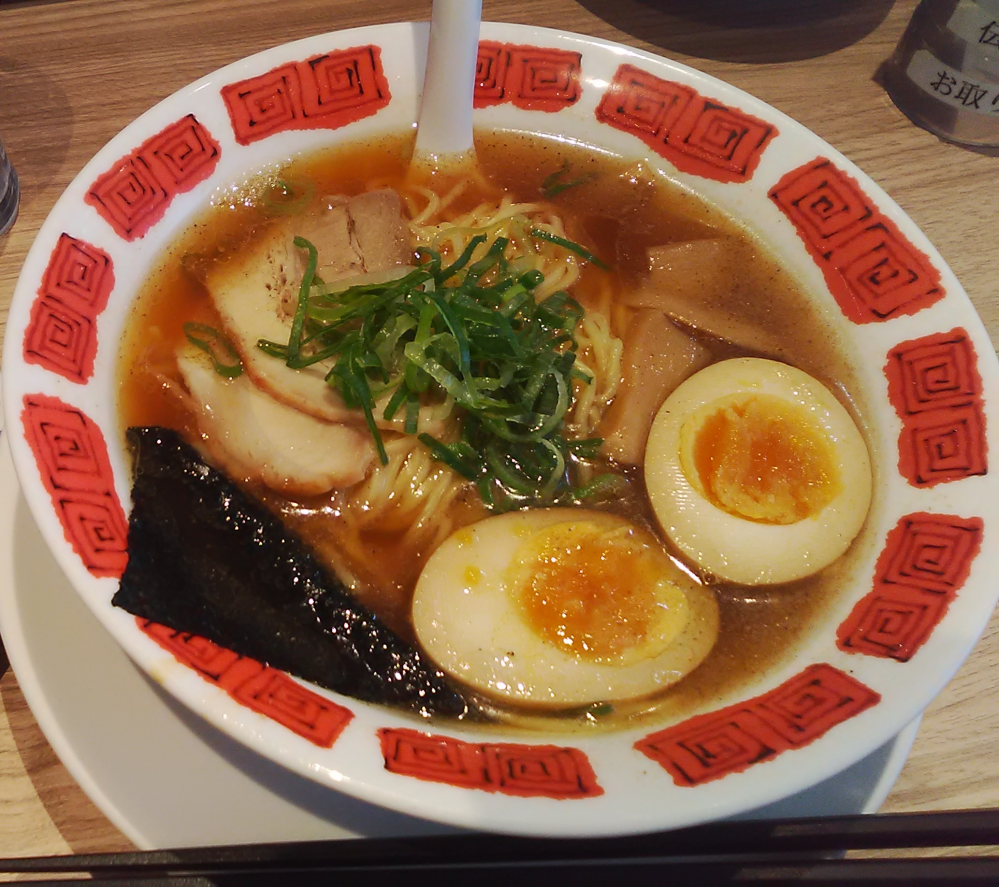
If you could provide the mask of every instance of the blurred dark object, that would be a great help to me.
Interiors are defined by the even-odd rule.
[[[877,28],[891,9],[894,0],[580,0],[581,5],[613,26],[662,49],[697,57],[736,62],[769,63],[812,58],[828,54],[860,40]]]
[[[879,72],[879,79],[894,102],[914,123],[949,141],[976,147],[999,147],[999,0],[922,0],[894,54]]]
[[[2,143],[0,143],[0,238],[13,226],[18,214],[20,189],[17,175],[7,156]]]

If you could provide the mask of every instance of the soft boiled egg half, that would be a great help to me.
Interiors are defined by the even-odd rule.
[[[667,399],[654,420],[646,448],[645,471],[649,497],[663,529],[676,546],[702,570],[720,580],[750,585],[787,582],[815,573],[841,556],[863,526],[871,500],[872,478],[867,445],[849,413],[826,387],[805,372],[773,360],[742,358],[718,362],[688,378]]]
[[[443,670],[487,695],[516,704],[561,708],[647,696],[678,682],[706,657],[718,636],[719,613],[713,591],[698,584],[671,560],[660,541],[651,533],[618,516],[572,507],[513,512],[489,518],[455,532],[431,555],[416,585],[412,620],[421,645]]]

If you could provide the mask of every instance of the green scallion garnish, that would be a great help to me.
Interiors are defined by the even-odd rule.
[[[421,407],[449,400],[462,411],[460,439],[445,443],[426,433],[418,435],[433,457],[476,485],[486,505],[498,511],[531,503],[550,504],[580,500],[571,478],[576,462],[597,457],[601,439],[569,440],[563,434],[564,419],[572,403],[576,341],[573,334],[584,313],[582,307],[563,290],[539,300],[534,293],[544,280],[543,274],[506,259],[507,239],[476,236],[453,264],[443,268],[440,253],[425,248],[418,251],[418,265],[403,277],[386,282],[347,287],[315,283],[316,248],[305,239],[295,238],[296,246],[309,252],[288,343],[260,342],[258,347],[292,367],[303,367],[322,360],[336,359],[326,377],[347,405],[362,410],[383,464],[388,462],[377,420],[403,417],[405,433],[417,434]],[[603,483],[591,492],[603,492]]]
[[[315,193],[315,184],[308,180],[301,183],[278,179],[275,183],[267,188],[261,196],[262,207],[267,212],[277,215],[294,215],[302,212],[311,201]]]
[[[609,270],[608,266],[601,260],[591,252],[579,244],[539,228],[534,228],[529,231],[530,236],[538,239],[542,239],[562,247],[578,255],[585,260],[605,270]]]
[[[243,371],[243,365],[238,353],[232,345],[219,330],[205,324],[193,322],[188,322],[183,324],[183,332],[190,343],[205,352],[211,360],[214,370],[220,375],[226,378],[233,379],[239,377]]]
[[[546,177],[542,182],[541,191],[546,198],[551,198],[565,191],[593,180],[594,174],[588,174],[569,180],[562,178],[569,172],[570,164],[566,158],[560,168]]]

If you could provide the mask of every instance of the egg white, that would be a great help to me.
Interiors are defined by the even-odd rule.
[[[713,591],[698,584],[671,561],[654,535],[617,516],[581,509],[555,508],[514,512],[489,518],[455,532],[431,555],[417,583],[412,611],[413,623],[421,645],[442,670],[489,696],[521,705],[561,708],[647,696],[678,682],[706,657],[718,636],[719,611]],[[534,630],[518,598],[523,584],[523,566],[537,551],[537,540],[553,529],[565,531],[569,537],[583,526],[592,529],[594,523],[613,532],[622,532],[661,559],[662,573],[656,575],[678,606],[666,621],[640,643],[616,656],[591,658],[566,650]]]
[[[872,485],[870,460],[864,438],[846,409],[826,387],[805,372],[776,361],[742,357],[713,364],[682,383],[665,402],[654,420],[646,448],[645,475],[649,497],[663,530],[687,557],[718,580],[751,585],[782,583],[805,577],[829,565],[846,551],[864,523],[870,505]],[[793,523],[777,524],[748,519],[721,508],[703,495],[686,475],[680,456],[682,428],[688,420],[713,403],[722,404],[738,393],[773,396],[804,409],[832,446],[839,475],[839,489],[835,496],[818,511]]]

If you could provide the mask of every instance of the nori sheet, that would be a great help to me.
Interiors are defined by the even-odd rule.
[[[346,696],[395,706],[426,714],[484,718],[462,690],[420,653],[390,630],[349,592],[276,517],[245,494],[234,482],[212,467],[173,430],[160,427],[134,427],[127,430],[135,471],[128,539],[129,561],[112,603],[136,615],[196,635]]]

